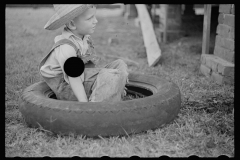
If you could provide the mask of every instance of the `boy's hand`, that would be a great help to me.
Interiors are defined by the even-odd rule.
[[[127,91],[126,93],[127,88],[125,87],[121,96],[124,97],[127,95]]]
[[[126,83],[129,83],[129,78],[127,76]]]

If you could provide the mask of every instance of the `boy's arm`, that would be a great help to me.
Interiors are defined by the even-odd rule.
[[[68,77],[69,83],[73,91],[79,102],[88,102],[88,101],[83,84],[84,79],[84,65],[83,61],[79,58],[75,57],[71,57],[67,59],[64,64],[64,70]],[[83,77],[81,77],[82,75]]]
[[[79,77],[70,77],[69,75],[68,79],[69,77],[69,82],[72,89],[79,102],[88,102],[88,101],[84,87],[81,79],[79,75]]]
[[[71,87],[74,93],[78,100],[78,101],[83,102],[88,102],[88,101],[83,84],[81,79],[80,76],[76,77],[67,76]],[[58,54],[56,54],[56,58],[58,59],[59,64],[60,64],[63,71],[65,72],[64,67],[64,63],[65,65],[66,60],[72,57],[77,57],[76,52],[74,49],[74,48],[67,44],[63,44],[65,45],[61,45],[58,49],[57,47]],[[68,75],[67,72],[66,74]]]

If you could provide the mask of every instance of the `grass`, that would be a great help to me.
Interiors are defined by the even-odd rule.
[[[135,99],[144,98],[144,96],[141,97],[137,95],[133,95],[135,96],[131,95],[128,94],[123,97],[122,98],[123,102],[124,101]]]
[[[52,32],[43,30],[44,25],[53,13],[53,10],[49,8],[33,9],[27,8],[6,8],[6,73],[5,102],[5,157],[12,157],[16,156],[25,157],[40,157],[44,156],[63,157],[75,156],[86,157],[98,157],[102,156],[119,157],[128,157],[136,155],[140,157],[158,157],[163,155],[167,155],[171,157],[187,157],[191,155],[196,155],[202,157],[217,157],[221,155],[226,155],[234,158],[234,85],[219,85],[204,76],[199,72],[201,49],[201,37],[197,36],[191,36],[183,38],[167,44],[161,44],[162,58],[158,65],[154,67],[148,67],[146,58],[139,57],[139,54],[144,54],[144,46],[140,28],[136,28],[133,21],[127,21],[121,17],[119,18],[98,18],[99,22],[93,37],[98,54],[104,57],[104,55],[113,55],[125,57],[135,61],[142,65],[138,67],[129,65],[129,69],[136,72],[163,77],[176,83],[180,87],[182,98],[182,104],[180,112],[174,121],[155,130],[149,130],[141,133],[123,136],[93,138],[82,135],[59,135],[53,134],[41,128],[31,128],[27,127],[21,114],[18,109],[21,92],[28,86],[41,80],[38,71],[37,65],[42,58],[52,46],[54,37],[62,31],[58,30]],[[120,43],[108,44],[108,38],[114,38]],[[111,59],[105,59],[105,63],[111,61]],[[127,97],[130,99],[134,97]]]

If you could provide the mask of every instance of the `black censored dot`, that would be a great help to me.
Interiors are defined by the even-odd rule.
[[[64,70],[67,75],[71,77],[78,77],[83,73],[85,68],[84,63],[80,58],[75,57],[71,57],[67,59],[64,64]]]

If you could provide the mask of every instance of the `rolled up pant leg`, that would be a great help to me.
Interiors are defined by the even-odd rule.
[[[114,61],[105,66],[99,73],[93,85],[92,89],[92,93],[89,99],[89,101],[93,102],[110,101],[120,101],[126,84],[127,76],[128,78],[127,66],[125,62],[119,59],[119,60]]]
[[[104,68],[108,68],[117,69],[121,72],[123,72],[125,78],[126,76],[127,78],[127,83],[128,81],[128,73],[129,75],[127,65],[123,60],[119,59],[117,60],[116,60],[106,65]]]

